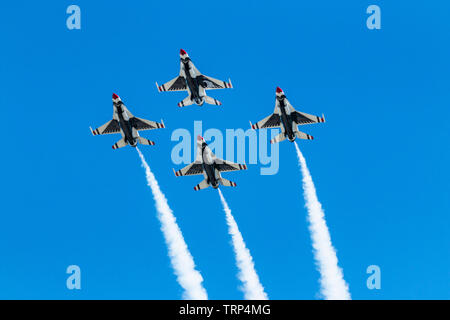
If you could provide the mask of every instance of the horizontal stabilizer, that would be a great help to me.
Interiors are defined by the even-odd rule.
[[[208,188],[210,184],[208,183],[206,179],[204,179],[201,183],[195,186],[194,189],[196,191],[207,188],[207,186]]]
[[[120,148],[121,148],[127,145],[127,141],[126,143],[125,138],[122,138],[122,139],[115,143],[112,147],[114,150]]]
[[[297,138],[301,139],[312,140],[314,139],[314,137],[308,134],[298,131],[295,133]]]
[[[285,134],[283,133],[278,134],[275,138],[273,138],[270,142],[271,144],[278,143],[285,140],[286,138]]]
[[[151,145],[151,146],[155,145],[155,142],[142,137],[138,137],[138,141],[140,144],[147,145]]]
[[[229,187],[236,187],[236,183],[226,179],[222,178],[221,178],[219,182],[220,182],[221,185]]]
[[[186,97],[185,99],[178,103],[178,106],[181,107],[192,105],[194,103],[191,99],[190,96]]]
[[[222,105],[222,103],[216,99],[208,96],[205,96],[205,102],[212,105]]]

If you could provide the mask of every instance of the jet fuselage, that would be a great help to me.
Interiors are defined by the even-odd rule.
[[[195,79],[191,74],[191,69],[193,72],[193,68],[191,67],[192,63],[190,59],[188,58],[181,58],[181,61],[184,67],[184,69],[186,84],[189,89],[189,91],[191,96],[191,100],[195,102],[196,104],[200,106],[204,104],[204,99],[205,98],[200,95],[200,87],[198,81],[197,75],[195,75]]]
[[[133,130],[128,118],[124,118],[124,110],[122,107],[123,101],[118,101],[120,102],[114,103],[114,104],[117,111],[117,115],[119,119],[119,124],[124,134],[126,142],[133,147],[137,147],[137,141],[133,136]]]
[[[208,183],[210,183],[213,188],[216,189],[219,187],[219,182],[216,176],[216,170],[214,161],[208,157],[210,156],[204,152],[206,151],[207,144],[203,142],[201,151],[202,153],[202,157],[203,161],[202,162],[202,166],[205,173],[206,174]]]
[[[293,142],[294,141],[296,137],[294,133],[293,126],[293,121],[292,121],[290,113],[288,114],[287,110],[286,110],[288,107],[285,102],[285,97],[283,96],[281,97],[277,97],[279,103],[280,115],[281,121],[285,130],[284,134],[289,140],[289,141]]]

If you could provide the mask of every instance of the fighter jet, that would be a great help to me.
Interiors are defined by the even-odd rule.
[[[221,102],[211,97],[207,96],[205,90],[232,88],[231,81],[226,82],[203,75],[195,66],[186,52],[182,48],[180,51],[180,71],[179,76],[161,86],[156,83],[159,92],[166,91],[187,91],[189,96],[177,104],[180,107],[188,106],[195,103],[201,107],[205,102],[212,105],[221,105]]]
[[[221,177],[221,172],[241,170],[246,170],[247,166],[244,164],[237,164],[217,158],[212,152],[203,138],[199,135],[197,138],[197,151],[196,160],[182,169],[174,172],[175,176],[200,175],[202,173],[205,179],[199,184],[194,187],[195,192],[196,191],[212,186],[216,190],[220,185],[232,187],[236,187],[236,183],[228,180]]]
[[[282,132],[273,139],[271,140],[271,144],[280,142],[288,138],[289,141],[293,142],[296,138],[312,140],[313,138],[311,135],[298,131],[298,125],[303,125],[308,124],[325,122],[324,116],[320,117],[296,111],[287,99],[282,89],[278,87],[276,89],[276,100],[274,113],[255,124],[250,123],[252,129],[273,128],[280,127]]]
[[[113,119],[100,127],[94,130],[90,128],[93,135],[97,135],[121,133],[122,139],[120,140],[111,147],[115,149],[121,148],[127,145],[131,145],[132,147],[136,147],[138,143],[145,145],[154,145],[154,142],[139,136],[138,131],[165,128],[164,122],[159,123],[135,117],[125,106],[119,96],[113,93],[112,97],[113,103]]]

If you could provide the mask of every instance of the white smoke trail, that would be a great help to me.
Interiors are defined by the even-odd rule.
[[[161,191],[155,177],[140,150],[136,148],[139,154],[142,164],[145,169],[148,186],[151,188],[156,205],[159,220],[161,224],[161,228],[169,251],[169,255],[174,272],[177,277],[177,281],[185,291],[183,294],[183,299],[198,300],[207,300],[207,294],[202,284],[203,280],[202,276],[195,268],[195,264],[183,237],[182,233],[164,195]]]
[[[317,197],[316,190],[305,160],[296,142],[294,142],[303,177],[304,196],[308,213],[309,226],[316,263],[321,276],[320,282],[322,295],[328,300],[350,300],[351,298],[347,284],[344,279],[342,270],[338,265],[338,261],[335,249],[332,244],[330,234],[326,223],[322,207]]]
[[[220,189],[218,189],[219,195],[226,214],[226,218],[229,230],[228,232],[232,237],[232,241],[235,253],[237,266],[238,266],[239,272],[238,276],[243,284],[243,290],[245,299],[250,300],[267,300],[268,298],[267,294],[265,293],[255,269],[253,260],[249,250],[247,249],[241,233],[238,228],[237,224],[225,199]]]

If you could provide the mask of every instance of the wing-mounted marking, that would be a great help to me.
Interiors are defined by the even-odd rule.
[[[280,127],[281,123],[280,117],[279,115],[274,113],[274,114],[271,115],[258,122],[255,124],[251,124],[252,129],[272,128],[279,127]]]
[[[298,111],[293,107],[289,101],[285,98],[284,100],[287,106],[290,110],[290,114],[292,119],[296,124],[301,125],[316,123],[321,123],[325,122],[325,118],[323,114],[322,113],[322,117],[317,116]]]
[[[204,88],[205,89],[209,90],[214,89],[218,89],[233,88],[231,81],[227,82],[220,80],[215,79],[204,75],[201,75],[197,77],[198,84]]]
[[[159,92],[168,91],[186,91],[187,89],[185,78],[181,76],[179,76],[175,78],[166,83],[161,86],[159,86],[157,82],[156,84]]]
[[[139,131],[146,130],[151,130],[156,129],[165,128],[165,126],[163,122],[159,123],[152,121],[135,117],[134,117],[130,119],[130,123],[132,127]]]
[[[244,164],[239,164],[216,158],[215,162],[216,164],[216,168],[221,172],[235,171],[242,170],[247,170],[247,166]]]
[[[91,132],[94,136],[96,135],[111,134],[120,133],[121,131],[121,129],[118,121],[113,119],[100,127],[94,130],[93,131],[91,127]]]
[[[198,175],[203,174],[203,167],[201,163],[200,163],[195,162],[188,165],[180,170],[176,171],[174,169],[174,172],[175,176],[179,177],[179,176]]]
[[[292,120],[297,124],[302,125],[316,123],[321,123],[325,122],[325,120],[324,116],[320,117],[297,111],[292,111],[291,116]]]

